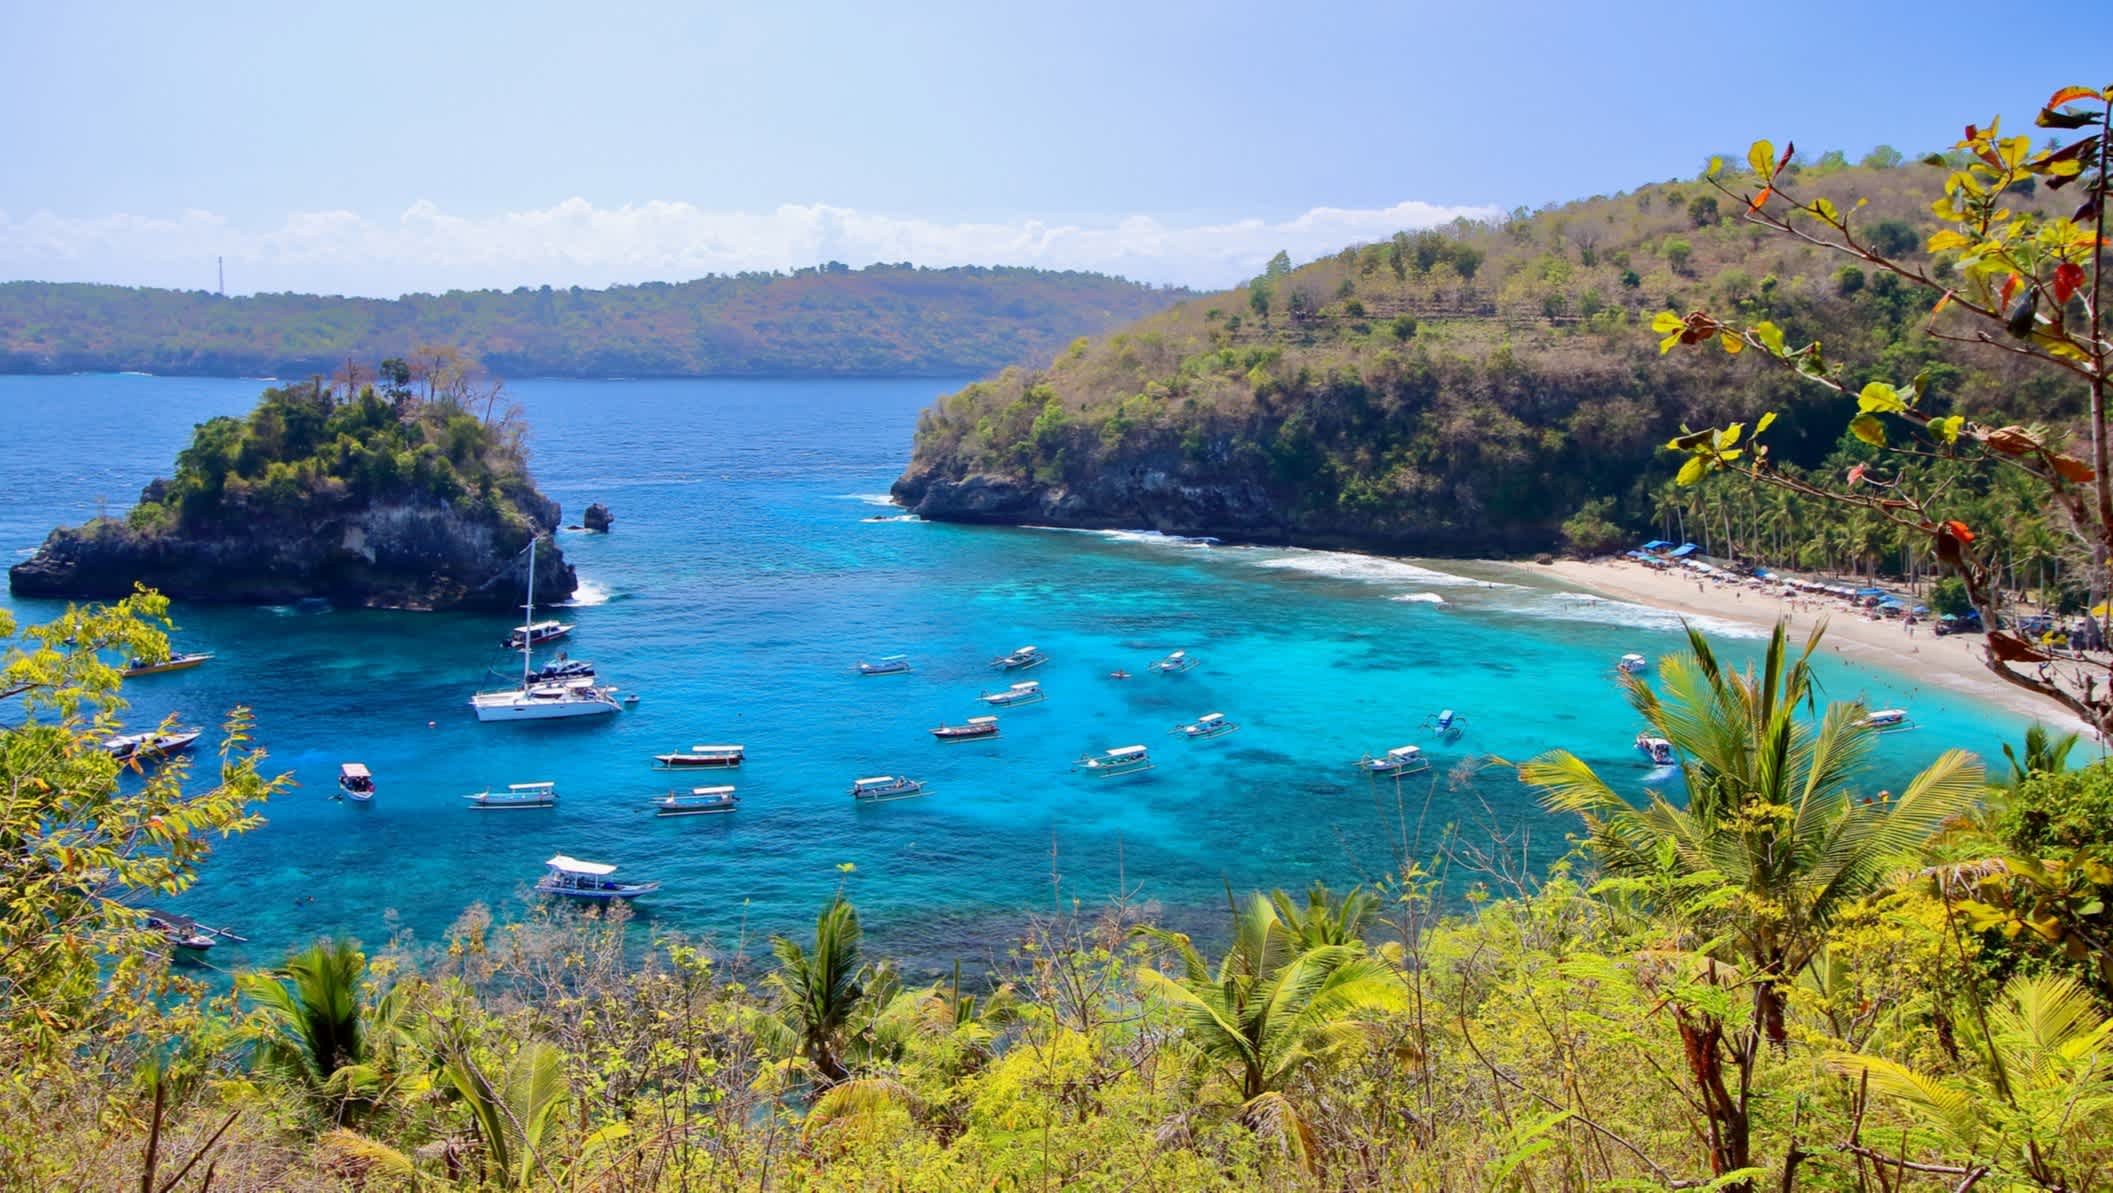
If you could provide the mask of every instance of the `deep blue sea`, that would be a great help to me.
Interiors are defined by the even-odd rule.
[[[955,384],[930,380],[511,382],[531,425],[535,476],[573,521],[595,499],[615,511],[614,534],[560,536],[583,581],[568,648],[641,702],[614,718],[508,726],[475,723],[466,697],[514,665],[497,648],[507,617],[179,605],[177,646],[218,652],[203,669],[132,681],[130,722],[142,727],[173,711],[208,725],[238,703],[255,709],[259,740],[300,785],[268,806],[265,827],[223,844],[178,908],[251,938],[215,953],[216,964],[265,964],[306,937],[342,932],[376,944],[396,930],[430,942],[470,903],[515,913],[545,858],[559,850],[663,881],[641,918],[731,944],[810,927],[817,905],[846,880],[876,945],[922,968],[1000,952],[1029,912],[1075,897],[1093,906],[1121,890],[1180,919],[1223,908],[1225,888],[1357,882],[1434,847],[1445,824],[1478,841],[1499,828],[1540,863],[1560,853],[1572,825],[1544,813],[1508,773],[1475,762],[1566,746],[1638,789],[1646,776],[1611,666],[1622,652],[1675,649],[1674,617],[1559,590],[1527,570],[1197,543],[1152,536],[923,524],[887,506],[885,491],[905,462],[918,409]],[[118,376],[0,377],[0,559],[25,557],[52,525],[125,510],[205,417],[248,410],[263,382]],[[1924,729],[1887,738],[1869,784],[1888,787],[1955,742],[1995,756],[2025,721],[1896,674],[1825,662],[1829,694],[1909,706]],[[998,741],[940,746],[926,730],[985,711],[975,695],[1002,685],[989,659],[1029,642],[1045,649],[1047,703],[1002,714]],[[679,782],[737,784],[742,807],[733,815],[658,820],[646,802]],[[563,800],[554,812],[469,812],[460,796],[496,784],[556,780]],[[648,768],[652,753],[718,741],[747,745],[743,769],[675,777]],[[1422,744],[1441,765],[1400,789],[1354,774],[1351,760],[1401,744]],[[1135,743],[1150,745],[1158,766],[1146,776],[1095,783],[1068,772],[1081,753]],[[931,797],[854,807],[847,784],[872,773],[928,779]],[[375,770],[381,794],[367,807],[333,800],[337,764],[351,759]],[[1230,737],[1191,744],[1168,728],[1216,710],[1243,725]],[[859,678],[854,663],[899,651],[915,658],[911,675]],[[1420,726],[1447,706],[1466,717],[1466,734],[1448,744]],[[1146,664],[1179,647],[1203,660],[1186,676],[1151,675]],[[50,615],[51,603],[0,598],[25,621]]]

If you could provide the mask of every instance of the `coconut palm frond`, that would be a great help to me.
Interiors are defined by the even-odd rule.
[[[1633,810],[1632,805],[1620,796],[1584,761],[1566,750],[1551,750],[1519,766],[1521,782],[1542,789],[1542,804],[1552,810],[1579,813],[1591,820]]]
[[[803,1137],[837,1124],[872,1121],[892,1110],[911,1111],[915,1105],[915,1095],[905,1086],[894,1079],[874,1077],[852,1079],[836,1084],[814,1101],[802,1128]]]

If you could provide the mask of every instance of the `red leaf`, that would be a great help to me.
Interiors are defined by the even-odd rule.
[[[1869,465],[1860,463],[1851,468],[1847,474],[1847,482],[1852,488],[1861,482],[1867,471]]]
[[[2053,286],[2055,298],[2058,304],[2066,303],[2069,299],[2082,285],[2085,279],[2084,271],[2077,264],[2065,262],[2057,267],[2053,276]]]
[[[1750,201],[1749,212],[1759,210],[1772,195],[1772,186],[1762,188],[1764,189]]]
[[[2006,308],[2009,306],[2012,297],[2021,283],[2021,278],[2014,273],[2008,276],[2000,290],[1999,301],[1999,306]]]
[[[1943,523],[1944,528],[1949,531],[1952,536],[1963,543],[1970,543],[1974,541],[1975,535],[1963,522],[1956,520],[1949,520]]]
[[[1780,174],[1790,161],[1794,153],[1794,142],[1786,142],[1785,148],[1776,164],[1774,173]]]
[[[2100,97],[2100,92],[2093,88],[2080,86],[2069,86],[2061,89],[2054,93],[2044,106],[2049,109],[2056,108],[2071,101],[2088,98],[2095,99]]]

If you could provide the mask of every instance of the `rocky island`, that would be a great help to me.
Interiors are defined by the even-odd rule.
[[[100,600],[126,595],[138,582],[181,600],[274,604],[317,597],[342,605],[411,609],[512,608],[525,599],[528,543],[560,525],[560,508],[536,490],[526,470],[517,424],[480,418],[454,395],[418,395],[403,386],[346,393],[319,383],[268,389],[247,418],[218,417],[199,425],[170,478],[153,480],[127,515],[54,530],[35,554],[8,572],[16,595]],[[578,586],[574,572],[553,543],[536,555],[538,600],[565,600]]]

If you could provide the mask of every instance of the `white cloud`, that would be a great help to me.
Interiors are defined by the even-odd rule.
[[[1496,215],[1495,208],[1405,202],[1378,209],[1315,208],[1284,222],[1250,218],[1214,223],[1180,223],[1140,214],[1103,221],[944,222],[817,204],[786,204],[766,212],[710,211],[685,202],[657,200],[604,209],[574,197],[547,208],[476,216],[453,215],[422,199],[388,222],[343,210],[294,213],[271,228],[244,227],[211,212],[190,210],[171,217],[120,215],[73,217],[39,211],[17,219],[0,210],[0,277],[207,288],[214,284],[214,257],[226,257],[230,291],[291,290],[392,296],[409,291],[549,284],[595,286],[753,270],[788,269],[834,260],[858,266],[877,261],[910,261],[921,265],[996,264],[1099,270],[1148,281],[1216,288],[1251,276],[1279,249],[1302,261],[1398,231]]]

